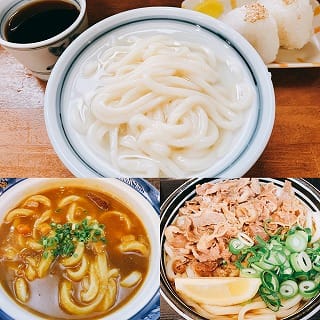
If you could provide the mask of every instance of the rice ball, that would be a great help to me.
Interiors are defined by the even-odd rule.
[[[269,11],[270,13],[275,19],[277,23],[280,42],[280,46],[289,49],[301,49],[310,39],[312,35],[313,10],[309,0],[259,0]]]
[[[273,62],[277,55],[279,48],[279,40],[277,24],[274,18],[269,13],[266,7],[259,3],[254,3],[234,9],[221,18],[221,20],[236,30],[247,39],[250,44],[255,48],[260,55],[265,64]]]

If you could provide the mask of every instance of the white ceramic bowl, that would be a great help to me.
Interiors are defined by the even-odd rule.
[[[212,166],[196,175],[202,177],[228,177],[241,176],[246,173],[261,155],[269,139],[274,124],[275,104],[274,92],[270,76],[264,63],[254,49],[241,35],[221,22],[203,14],[186,9],[165,7],[153,7],[132,10],[110,17],[98,23],[87,30],[68,47],[56,65],[49,80],[45,97],[45,118],[48,134],[52,144],[59,157],[69,170],[77,176],[119,176],[123,174],[94,154],[75,131],[71,129],[67,119],[70,100],[70,91],[84,61],[94,52],[113,36],[118,37],[125,34],[147,33],[151,34],[164,33],[179,37],[192,42],[210,46],[211,42],[215,42],[224,48],[228,48],[244,69],[256,92],[256,98],[250,111],[248,120],[240,133],[232,142],[226,154],[217,161],[212,161]]]
[[[143,196],[144,186],[133,180],[129,181],[133,187],[122,181],[110,178],[106,179],[40,179],[27,179],[15,184],[0,196],[0,202],[1,209],[0,216],[0,224],[2,223],[7,212],[17,206],[17,204],[30,195],[62,185],[66,186],[83,187],[91,190],[104,191],[111,194],[133,210],[143,223],[148,234],[151,245],[151,252],[149,270],[145,280],[138,292],[132,297],[128,303],[114,312],[100,319],[114,320],[125,319],[140,319],[150,312],[150,308],[154,307],[159,304],[159,298],[158,294],[159,286],[159,259],[160,255],[159,234],[159,217],[155,208],[158,204],[152,204]],[[2,317],[0,312],[0,319],[32,320],[44,320],[45,318],[37,316],[19,305],[6,293],[4,289],[0,285],[0,308],[4,314]]]

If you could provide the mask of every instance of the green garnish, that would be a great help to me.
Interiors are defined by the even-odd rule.
[[[229,251],[234,254],[238,254],[242,251],[241,250],[245,248],[245,244],[238,239],[231,239],[231,241],[229,243]]]
[[[51,223],[51,228],[54,232],[54,236],[48,236],[40,238],[40,242],[44,248],[43,258],[47,258],[50,252],[54,257],[62,256],[60,257],[69,257],[73,255],[78,241],[86,244],[90,242],[99,242],[106,243],[106,238],[102,236],[104,234],[103,230],[105,226],[103,224],[99,224],[96,220],[92,221],[88,221],[88,219],[84,219],[83,221],[77,224],[68,223],[62,224]]]
[[[305,299],[310,299],[320,293],[320,241],[313,243],[311,241],[311,229],[296,226],[292,228],[285,233],[276,232],[272,235],[268,234],[270,238],[266,241],[259,236],[255,236],[255,244],[252,246],[247,246],[243,243],[239,243],[239,239],[231,239],[229,243],[229,251],[237,256],[236,266],[240,271],[240,275],[244,277],[257,277],[261,279],[261,284],[259,289],[259,293],[262,299],[270,309],[276,312],[281,308],[281,300],[289,299],[299,294]]]

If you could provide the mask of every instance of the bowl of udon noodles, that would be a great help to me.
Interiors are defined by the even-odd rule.
[[[159,222],[157,196],[155,191],[146,191],[152,186],[138,179],[121,180],[112,178],[96,179],[59,179],[19,179],[9,185],[0,197],[1,210],[0,217],[0,318],[21,320],[62,319],[140,319],[144,318],[155,319],[159,308]]]
[[[121,176],[146,177],[222,177],[242,176],[256,162],[268,142],[274,123],[275,101],[270,74],[258,54],[244,38],[222,22],[197,12],[180,8],[162,7],[153,7],[126,11],[98,22],[80,35],[62,55],[53,70],[46,89],[45,100],[45,118],[48,135],[55,150],[62,161],[75,176],[97,176],[114,177]]]
[[[314,186],[304,179],[251,179],[247,178],[233,179],[203,179],[197,178],[186,181],[165,200],[160,209],[161,229],[161,294],[171,307],[185,319],[202,320],[206,319],[223,320],[276,320],[280,319],[295,320],[318,319],[320,310],[319,268],[320,224],[320,192]]]

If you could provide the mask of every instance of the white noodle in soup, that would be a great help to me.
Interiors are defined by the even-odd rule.
[[[124,175],[149,177],[168,176],[186,177],[202,172],[211,167],[214,161],[224,156],[229,150],[233,138],[246,123],[256,97],[252,80],[241,63],[225,57],[202,45],[185,40],[178,40],[168,35],[158,35],[150,36],[130,36],[113,38],[112,43],[104,46],[85,61],[81,74],[78,87],[75,80],[74,90],[69,107],[71,126],[94,154]]]

